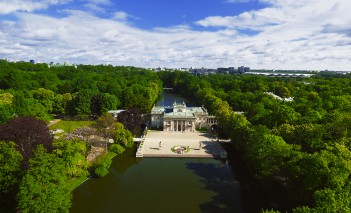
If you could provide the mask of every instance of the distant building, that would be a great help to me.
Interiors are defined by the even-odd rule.
[[[250,72],[250,67],[248,67],[240,66],[242,67],[238,67],[238,72],[241,73]]]
[[[236,69],[233,67],[229,67],[228,69],[230,74],[232,74],[236,73]]]
[[[151,112],[151,128],[157,128],[157,129],[161,128],[165,131],[188,131],[193,132],[197,128],[208,128],[212,126],[217,124],[218,122],[215,116],[210,116],[207,111],[204,107],[187,107],[184,102],[180,104],[175,102],[174,102],[173,106],[154,106]]]
[[[35,60],[31,59],[29,62],[32,64],[35,64]]]
[[[217,68],[217,73],[229,74],[229,68]]]

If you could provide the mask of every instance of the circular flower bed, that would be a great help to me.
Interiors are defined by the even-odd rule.
[[[190,151],[190,148],[187,146],[175,146],[171,148],[171,151],[178,154],[182,154],[186,153]]]

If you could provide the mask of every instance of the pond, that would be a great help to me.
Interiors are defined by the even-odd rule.
[[[114,158],[108,175],[102,178],[96,179],[90,179],[74,190],[73,197],[73,205],[70,212],[151,212],[155,213],[188,212],[194,213],[199,212],[226,212],[230,213],[251,212],[260,212],[262,209],[271,208],[271,203],[267,196],[252,180],[240,162],[232,152],[228,152],[229,156],[228,160],[185,158],[135,158],[135,147],[128,150],[121,155]],[[162,98],[157,105],[170,106],[175,101],[180,102],[184,101],[190,107],[193,103],[179,96],[169,93],[164,93]]]
[[[170,91],[164,91],[161,95],[160,99],[157,103],[156,105],[159,106],[172,106],[175,101],[178,103],[186,102],[184,103],[189,107],[194,107],[196,106],[194,102],[187,99],[181,96],[182,95],[175,94]]]

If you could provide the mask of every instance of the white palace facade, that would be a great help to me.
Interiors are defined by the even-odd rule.
[[[162,129],[165,131],[171,131],[194,132],[198,128],[209,128],[218,123],[216,117],[208,114],[207,110],[203,107],[187,107],[185,103],[178,103],[174,102],[173,106],[154,106],[151,112],[151,128]]]

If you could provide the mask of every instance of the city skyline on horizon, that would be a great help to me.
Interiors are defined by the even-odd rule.
[[[53,61],[67,61],[77,64],[110,64],[118,66],[155,67],[230,67],[247,66],[253,69],[296,70],[324,70],[347,71],[351,70],[351,17],[348,16],[351,6],[346,0],[333,0],[326,2],[302,0],[298,2],[291,0],[205,0],[200,3],[195,0],[181,0],[173,2],[166,2],[159,0],[148,0],[141,2],[134,0],[127,1],[97,0],[17,0],[13,1],[5,0],[0,2],[0,58],[27,61],[31,59],[48,62]]]

